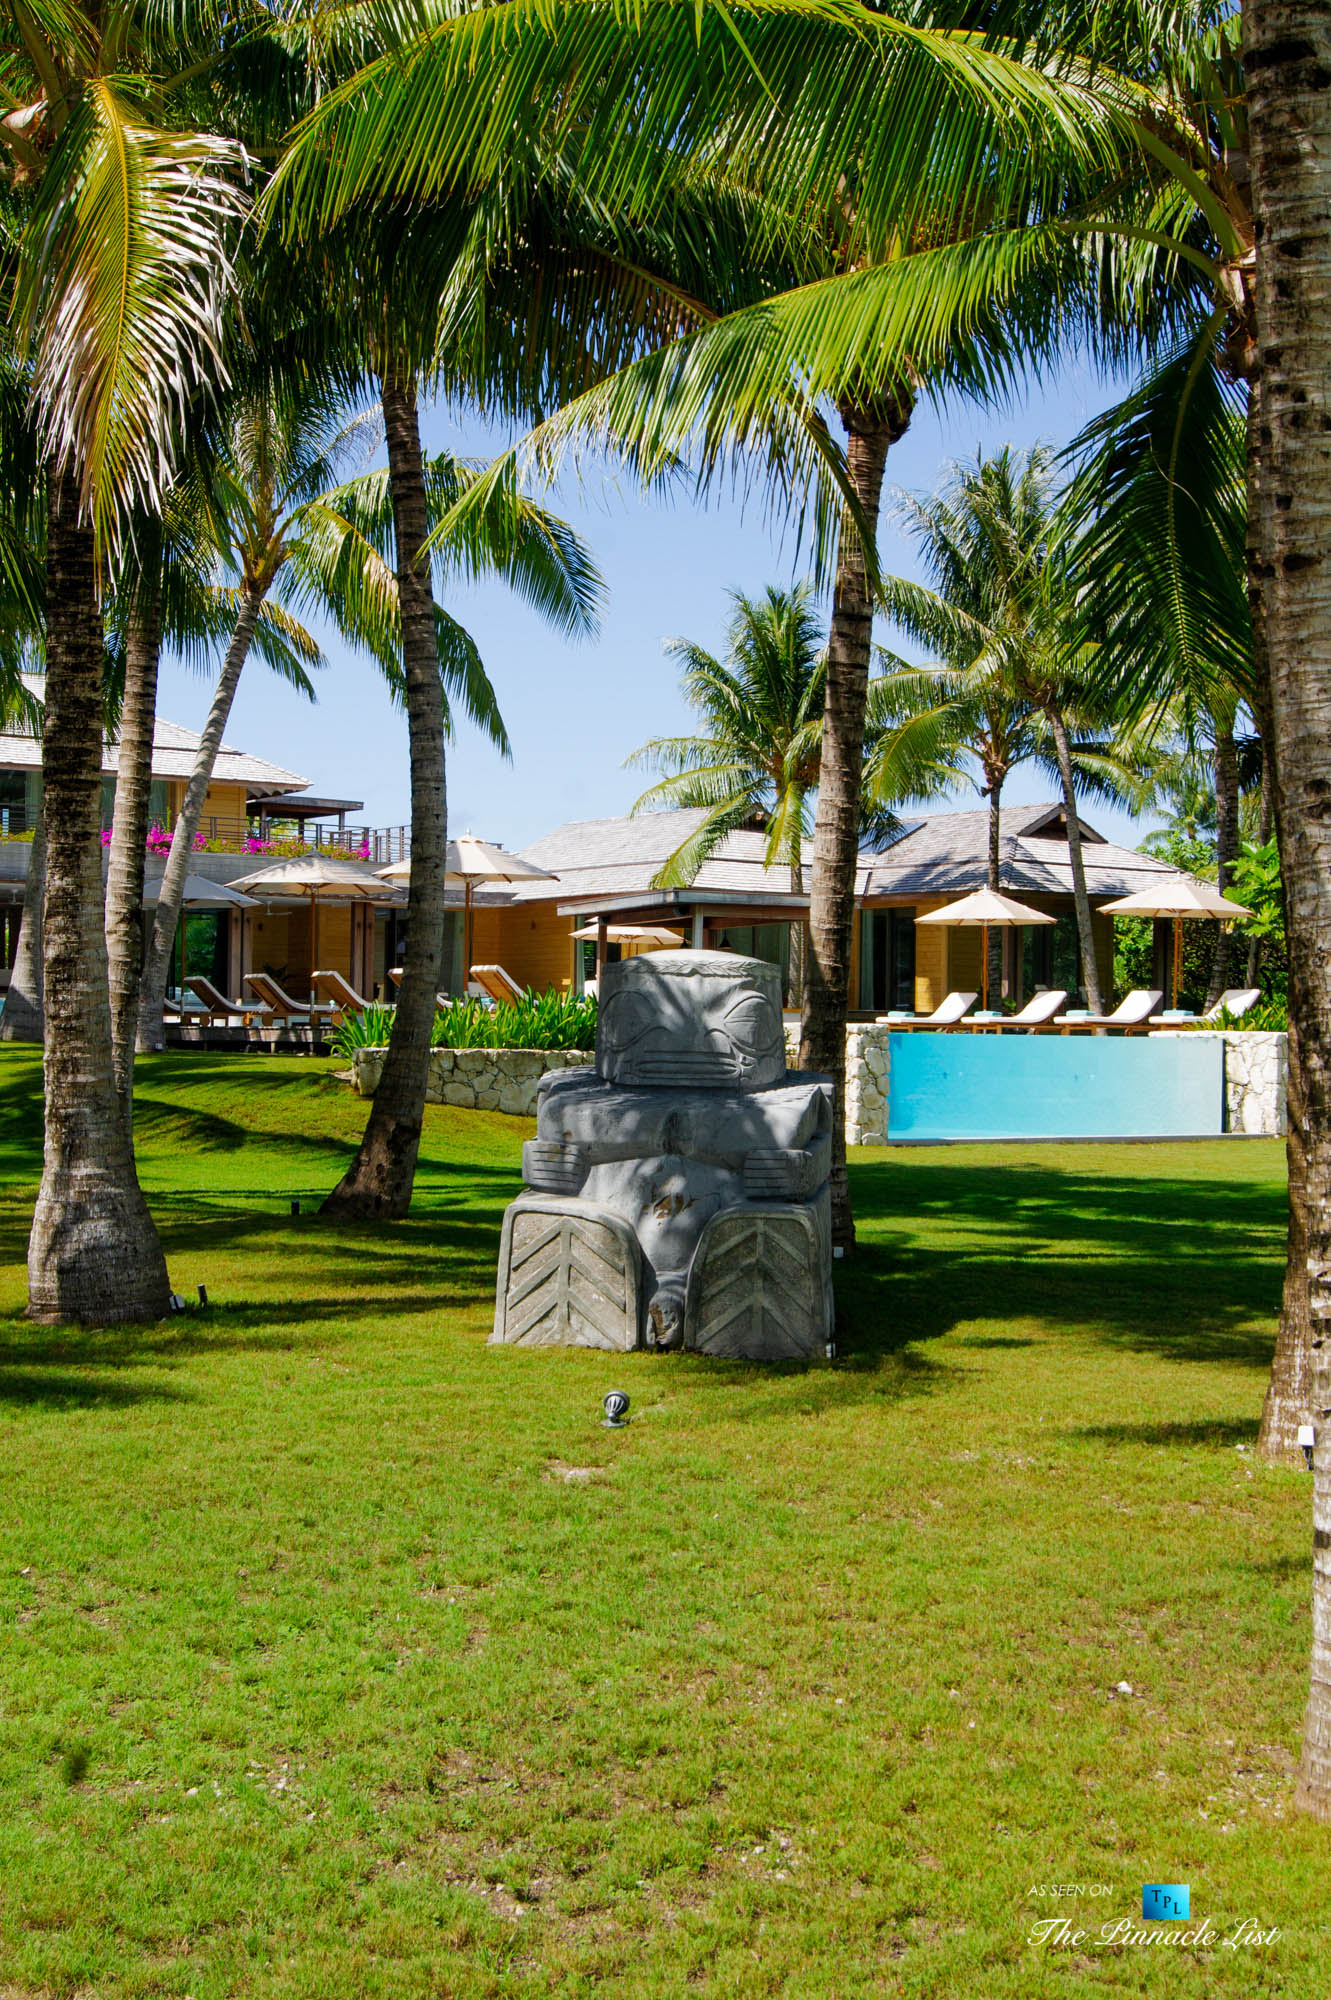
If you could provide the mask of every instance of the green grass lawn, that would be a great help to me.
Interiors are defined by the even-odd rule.
[[[486,1349],[499,1223],[531,1125],[483,1113],[429,1112],[416,1209],[404,1225],[331,1230],[289,1202],[329,1187],[365,1113],[322,1061],[179,1055],[141,1064],[140,1163],[179,1291],[205,1282],[213,1305],[150,1330],[50,1331],[21,1318],[27,1206],[38,1170],[39,1068],[27,1051],[0,1049],[0,1428],[0,1994],[321,2000],[609,1994],[1035,2000],[1041,1995],[1324,1996],[1331,1987],[1330,1836],[1290,1810],[1307,1667],[1310,1480],[1252,1460],[1282,1262],[1282,1157],[1274,1142],[865,1151],[852,1167],[862,1246],[841,1279],[843,1359],[807,1374],[667,1357]],[[1101,1946],[1099,1924],[1139,1913],[1142,1883],[1189,1882],[1194,1917],[1280,1930],[1263,1948]],[[1057,1915],[1090,1932],[1080,1943],[1031,1945],[1031,1925]],[[600,1429],[600,1397],[613,1386],[633,1397],[628,1429]]]

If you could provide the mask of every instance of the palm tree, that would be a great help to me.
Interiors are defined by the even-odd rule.
[[[880,703],[899,707],[904,719],[881,743],[870,770],[873,787],[899,791],[905,761],[941,758],[963,748],[976,758],[990,802],[989,887],[999,884],[999,817],[1002,786],[1013,764],[1035,758],[1056,774],[1063,797],[1084,981],[1091,1011],[1103,1011],[1076,807],[1078,782],[1114,799],[1124,797],[1131,782],[1103,732],[1110,714],[1091,702],[1068,538],[1050,498],[1050,454],[1039,448],[1024,456],[1006,447],[993,458],[953,468],[938,492],[926,500],[902,503],[933,587],[896,576],[883,580],[882,603],[889,616],[941,662],[941,669],[907,670],[886,681]],[[1072,716],[1102,733],[1075,743],[1068,727]]]
[[[704,727],[698,735],[653,739],[632,754],[627,763],[656,769],[664,775],[634,803],[633,812],[683,807],[703,808],[706,815],[699,827],[670,855],[656,879],[657,886],[687,886],[729,833],[750,824],[765,828],[767,866],[787,865],[793,895],[803,894],[803,848],[808,829],[809,802],[818,782],[825,671],[823,635],[810,583],[798,584],[788,592],[769,586],[758,600],[733,591],[723,661],[693,642],[678,638],[667,641],[665,651],[683,665],[682,692]],[[802,924],[792,926],[789,981],[793,1004],[798,1004],[803,978]]]
[[[485,10],[425,26],[326,98],[303,127],[277,183],[303,228],[325,230],[371,193],[385,203],[463,195],[484,210],[492,194],[547,169],[624,228],[638,292],[650,291],[654,271],[677,306],[667,341],[542,427],[544,452],[590,432],[626,448],[639,469],[657,473],[691,444],[706,478],[738,447],[759,443],[776,491],[829,464],[843,512],[832,609],[811,927],[815,943],[805,1049],[844,1091],[844,1035],[871,618],[871,548],[887,448],[905,427],[921,383],[991,383],[995,365],[985,343],[1001,338],[995,300],[1026,297],[1025,325],[1008,334],[1048,337],[1053,289],[1046,271],[1032,287],[1025,247],[991,246],[996,225],[1048,220],[1065,207],[1069,188],[1110,170],[1122,149],[1121,125],[1081,83],[1068,87],[1011,52],[882,19],[823,19],[755,1],[745,14],[745,60],[735,63],[729,12],[637,9],[630,33],[608,9],[552,9],[515,35],[503,14]],[[706,276],[690,291],[641,249],[699,160],[706,186],[749,206],[752,240],[767,265],[777,245],[786,269],[719,301]],[[840,1137],[832,1171],[837,1235],[852,1235]],[[819,399],[828,397],[848,432],[844,456],[831,445]],[[907,340],[893,319],[903,264],[914,332]],[[1045,234],[1045,263],[1076,265],[1069,239]],[[836,510],[822,506],[821,525],[835,541]],[[514,241],[492,212],[488,226],[496,241]],[[600,359],[601,318],[585,350]]]
[[[475,653],[470,641],[436,603],[433,590],[450,576],[501,575],[559,629],[578,635],[596,629],[603,585],[585,549],[569,529],[513,486],[487,491],[484,504],[448,535],[430,534],[435,525],[452,518],[469,488],[486,484],[478,470],[446,456],[427,461],[420,447],[417,373],[395,345],[386,345],[381,384],[389,463],[374,505],[357,515],[344,488],[340,502],[354,532],[379,534],[381,547],[396,554],[396,607],[410,748],[412,859],[407,917],[408,945],[385,1065],[358,1152],[322,1208],[332,1216],[401,1216],[409,1207],[421,1128],[443,941],[446,815],[444,748],[448,724],[442,678],[455,679],[457,652]]]
[[[129,0],[95,8],[64,3],[18,17],[0,140],[21,195],[14,277],[15,319],[27,355],[48,494],[44,805],[46,869],[44,949],[46,1160],[29,1245],[29,1308],[38,1319],[159,1317],[170,1292],[161,1248],[137,1182],[112,1068],[97,810],[102,738],[100,574],[135,505],[156,508],[169,482],[179,428],[197,389],[214,379],[232,233],[243,208],[243,154],[232,140],[170,122],[184,102],[166,86],[190,72],[189,109],[201,111],[207,86],[199,70],[237,30],[208,7],[177,8],[169,36],[155,32]]]
[[[1245,426],[1238,404],[1242,391],[1211,361],[1202,366],[1191,342],[1153,368],[1122,402],[1087,428],[1068,450],[1082,461],[1064,510],[1080,524],[1076,553],[1085,628],[1098,647],[1102,681],[1126,729],[1142,724],[1144,753],[1157,727],[1210,761],[1216,814],[1217,884],[1223,894],[1239,855],[1241,774],[1238,730],[1243,709],[1257,707],[1251,622],[1244,577],[1246,533]],[[1222,932],[1212,971],[1212,1001],[1229,983],[1230,942]]]
[[[347,425],[342,397],[331,386],[307,379],[265,389],[234,401],[219,456],[210,469],[208,511],[235,579],[224,590],[231,621],[226,651],[168,854],[143,979],[138,1018],[138,1047],[145,1050],[161,1046],[163,1002],[183,888],[215,763],[245,663],[255,645],[278,670],[291,674],[286,648],[301,629],[289,607],[327,615],[350,643],[370,652],[398,693],[400,682],[395,586],[376,537],[352,519],[358,508],[373,507],[383,481],[374,476],[344,485],[335,482],[338,468],[363,440],[364,425]],[[508,741],[487,678],[465,634],[439,613],[438,669],[502,751]]]
[[[1306,1266],[1316,1341],[1313,1645],[1299,1800],[1315,1816],[1331,1821],[1331,1422],[1331,1344],[1325,1338],[1331,1265],[1331,970],[1324,948],[1331,916],[1324,838],[1328,735],[1331,730],[1331,568],[1326,561],[1326,522],[1331,509],[1331,458],[1328,454],[1327,385],[1331,377],[1331,335],[1324,304],[1331,291],[1331,240],[1321,219],[1331,210],[1331,25],[1319,0],[1248,0],[1243,19],[1255,218],[1257,312],[1263,340],[1257,397],[1262,444],[1260,487],[1253,508],[1257,620],[1269,669],[1279,831],[1291,960],[1291,1018],[1300,1044],[1307,1193]]]

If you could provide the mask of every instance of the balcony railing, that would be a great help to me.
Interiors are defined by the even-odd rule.
[[[316,823],[302,827],[290,822],[270,821],[261,832],[259,822],[205,814],[195,844],[202,851],[282,856],[315,852],[363,860],[369,867],[382,866],[410,857],[410,828],[406,825],[378,827],[359,825],[341,828]],[[162,846],[169,846],[169,831],[163,829]]]

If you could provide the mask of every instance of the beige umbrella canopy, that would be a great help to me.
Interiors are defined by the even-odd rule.
[[[916,923],[982,929],[982,1010],[988,1012],[988,930],[990,926],[1009,927],[1055,923],[1056,917],[986,888],[916,919]]]
[[[618,943],[649,943],[665,947],[678,947],[682,941],[680,933],[660,926],[619,924],[607,924],[605,934],[607,941]],[[597,940],[600,928],[593,922],[574,930],[572,935],[575,940]]]
[[[485,881],[508,882],[532,879],[553,880],[557,878],[550,873],[467,832],[447,844],[445,882],[464,886],[464,983],[470,978],[472,893],[475,883]],[[377,871],[382,880],[394,883],[406,883],[410,879],[411,863],[409,857]]]
[[[318,908],[321,900],[327,902],[356,901],[391,902],[394,892],[376,873],[358,863],[330,858],[316,852],[289,859],[236,880],[234,887],[247,891],[261,900],[304,897],[310,901],[312,910],[311,970],[318,964]]]
[[[1104,914],[1173,920],[1173,1008],[1177,1010],[1180,961],[1181,923],[1184,918],[1202,918],[1221,921],[1251,916],[1252,912],[1208,885],[1181,874],[1167,878],[1157,885],[1101,906]]]

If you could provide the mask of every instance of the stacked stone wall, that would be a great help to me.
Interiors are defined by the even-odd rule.
[[[535,1117],[539,1080],[549,1070],[589,1067],[595,1062],[592,1052],[557,1050],[435,1048],[431,1051],[426,1102],[497,1111],[511,1115]],[[357,1050],[354,1059],[355,1089],[363,1096],[372,1096],[379,1083],[387,1053],[383,1047]]]

